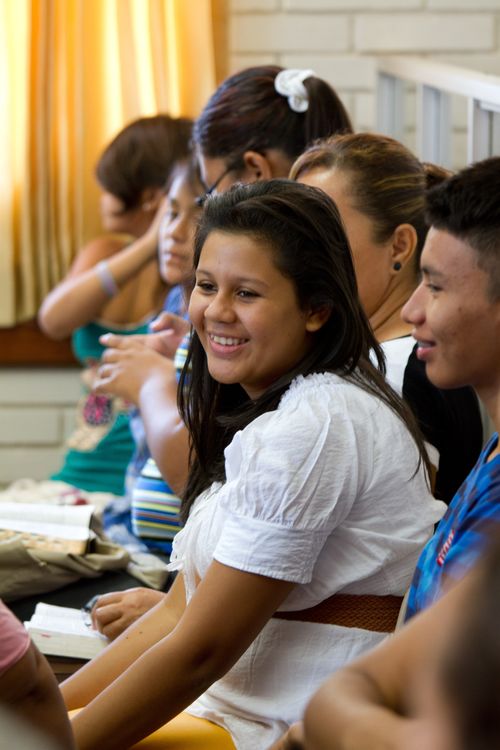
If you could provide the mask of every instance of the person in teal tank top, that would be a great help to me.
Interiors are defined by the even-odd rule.
[[[104,347],[99,342],[99,337],[108,332],[125,335],[146,333],[150,322],[162,308],[169,287],[159,275],[157,257],[158,231],[164,209],[165,189],[175,164],[187,155],[192,121],[164,115],[136,119],[123,128],[101,154],[96,167],[96,177],[101,189],[100,212],[104,233],[87,244],[79,252],[67,275],[46,297],[40,309],[38,318],[40,326],[50,338],[61,339],[72,335],[74,353],[85,369],[82,376],[84,391],[78,405],[76,429],[69,440],[62,468],[50,477],[85,491],[123,495],[126,469],[135,448],[129,424],[129,405],[122,399],[105,394],[94,394],[92,388]]]

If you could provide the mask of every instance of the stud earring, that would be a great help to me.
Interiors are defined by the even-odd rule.
[[[394,271],[398,271],[401,270],[402,266],[403,265],[399,262],[395,262],[393,265],[393,269]]]

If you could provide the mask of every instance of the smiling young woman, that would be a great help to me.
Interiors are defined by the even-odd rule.
[[[262,241],[245,235],[237,235],[214,231],[207,237],[196,273],[196,281],[189,308],[190,318],[206,353],[210,375],[221,384],[239,383],[251,399],[256,400],[278,379],[306,355],[314,341],[311,334],[319,329],[330,312],[328,308],[317,311],[304,311],[298,308],[294,286],[278,269],[273,261],[273,250]]]

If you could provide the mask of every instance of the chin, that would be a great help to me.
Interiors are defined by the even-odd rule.
[[[437,371],[433,371],[432,367],[426,366],[426,374],[431,383],[436,387],[443,390],[454,389],[462,387],[468,384],[451,373],[446,373]]]

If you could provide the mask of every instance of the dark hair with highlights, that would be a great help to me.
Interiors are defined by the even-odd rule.
[[[236,187],[226,193],[210,197],[206,203],[195,239],[194,266],[198,266],[201,253],[208,236],[215,231],[252,237],[271,253],[276,267],[294,286],[299,307],[303,310],[327,309],[332,312],[324,324],[314,335],[314,343],[303,359],[274,383],[255,401],[251,400],[239,384],[222,384],[214,380],[208,371],[206,355],[197,334],[193,334],[179,392],[179,409],[190,432],[191,444],[190,470],[182,511],[185,519],[195,498],[215,480],[225,481],[224,450],[238,430],[242,429],[261,414],[276,409],[282,396],[294,378],[312,373],[335,372],[356,383],[382,400],[407,424],[425,461],[425,452],[418,428],[408,408],[384,380],[384,355],[374,336],[358,297],[356,279],[349,246],[336,206],[323,191],[287,180],[271,180]],[[378,366],[371,363],[370,352]]]
[[[418,263],[428,230],[425,214],[426,190],[450,176],[451,172],[430,163],[422,163],[401,143],[387,136],[370,133],[357,133],[337,136],[318,141],[299,157],[292,167],[290,176],[295,180],[316,169],[338,169],[350,176],[349,185],[350,196],[356,209],[374,222],[374,243],[385,243],[400,224],[411,224],[417,233],[417,245],[415,253],[415,273],[418,269]]]
[[[273,148],[280,149],[293,161],[313,140],[339,132],[352,132],[351,121],[344,106],[333,88],[321,78],[312,76],[304,80],[310,103],[306,112],[298,113],[290,108],[287,98],[277,93],[274,84],[277,75],[283,68],[273,65],[246,68],[227,78],[216,90],[194,124],[192,139],[203,155],[209,158],[224,158],[238,169],[236,158],[241,159],[245,151],[252,150],[261,153]]]
[[[439,230],[443,230],[468,243],[476,253],[478,265],[490,276],[489,293],[492,301],[500,300],[500,201],[499,196],[500,174],[500,157],[492,157],[467,167],[430,191],[427,197],[427,219],[432,226]]]
[[[130,123],[117,134],[104,150],[96,165],[96,178],[103,189],[117,197],[124,203],[124,212],[139,206],[142,191],[147,188],[164,187],[176,162],[188,157],[192,126],[192,121],[185,118],[173,118],[165,114],[140,118]]]

